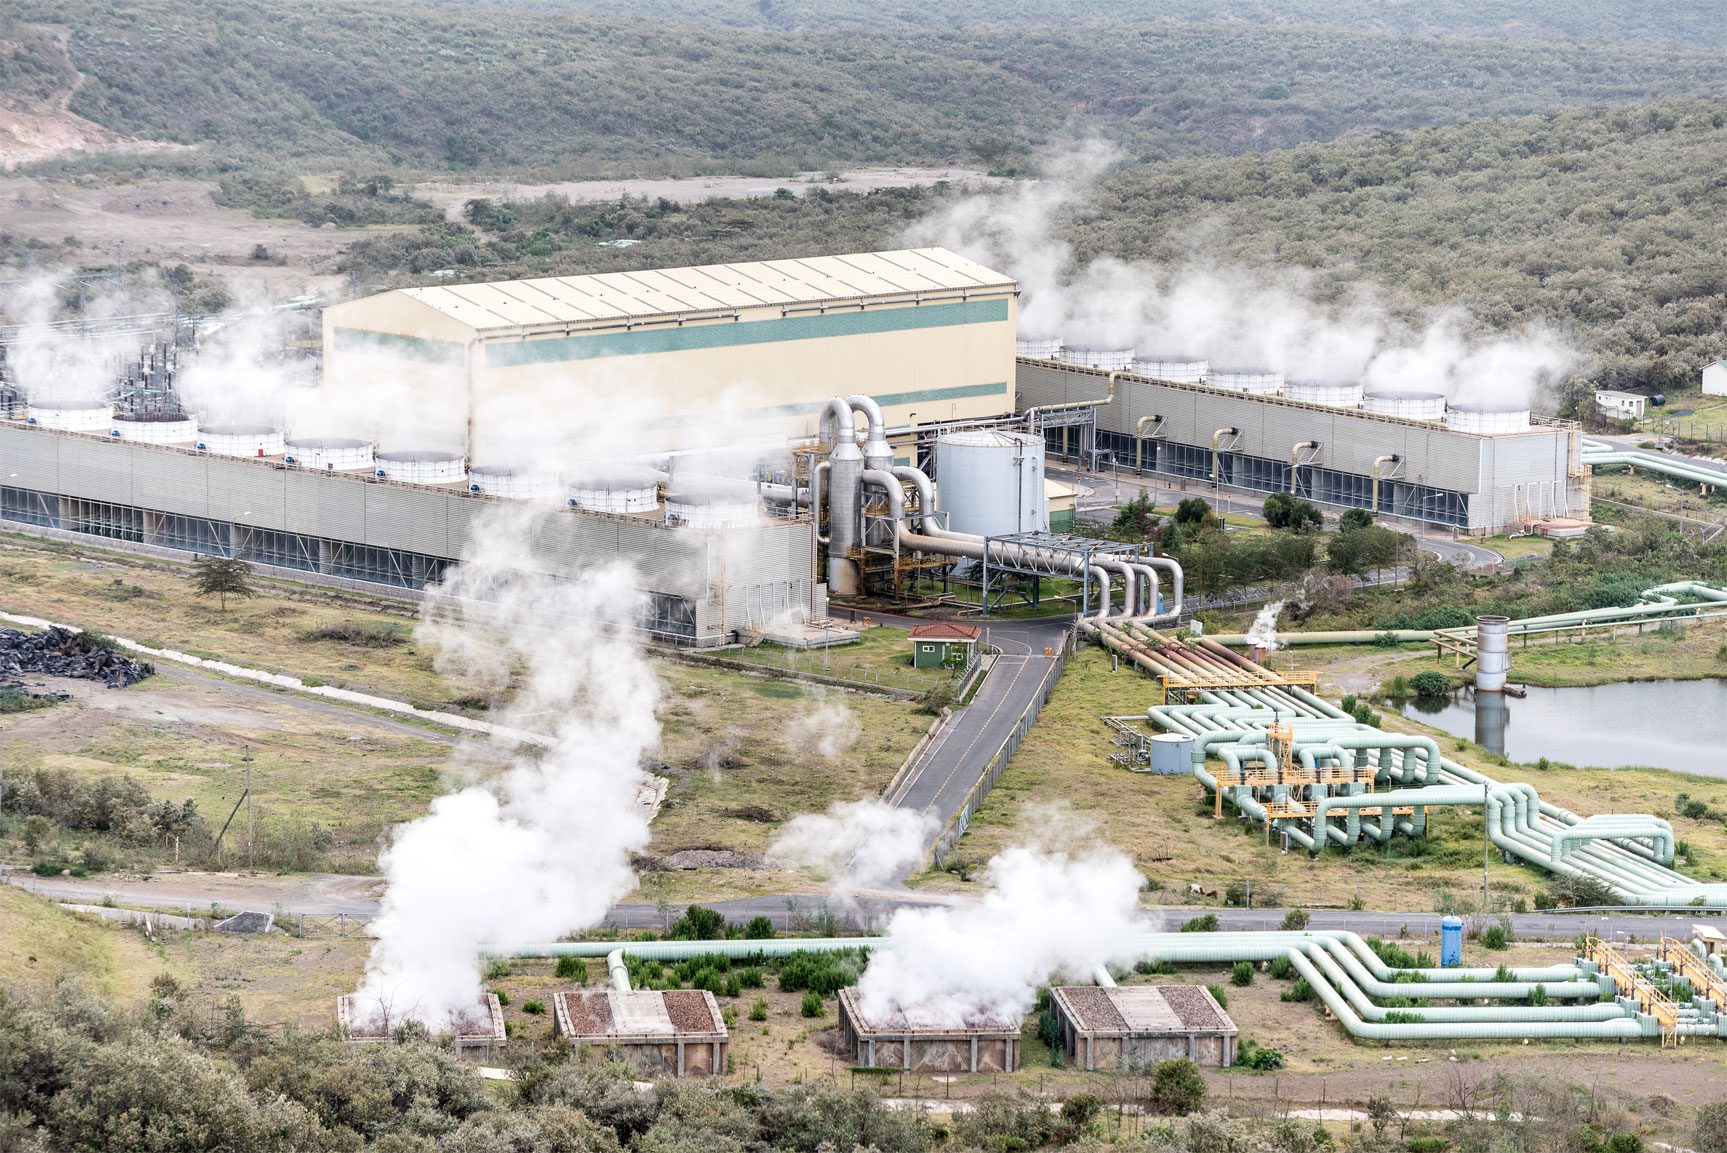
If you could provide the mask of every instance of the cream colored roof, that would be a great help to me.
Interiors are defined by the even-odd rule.
[[[596,322],[787,305],[901,297],[975,289],[1012,290],[1012,279],[945,249],[929,248],[848,255],[404,289],[402,293],[480,331]]]

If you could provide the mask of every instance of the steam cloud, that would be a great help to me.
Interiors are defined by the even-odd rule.
[[[1291,376],[1358,379],[1379,390],[1444,392],[1455,403],[1530,403],[1542,385],[1566,371],[1576,354],[1557,333],[1534,325],[1503,334],[1485,334],[1462,309],[1441,310],[1419,331],[1394,319],[1376,286],[1363,282],[1340,304],[1321,303],[1311,274],[1298,269],[1234,267],[1194,262],[1174,269],[1104,256],[1081,265],[1061,232],[1067,217],[1082,211],[1091,191],[1120,156],[1111,146],[1093,141],[1044,164],[1058,178],[1018,184],[1009,190],[966,197],[908,229],[909,244],[945,246],[1014,275],[1022,284],[1019,329],[1026,337],[1135,349],[1141,354],[1201,355],[1221,367],[1265,367]]]
[[[1246,635],[1249,645],[1261,648],[1268,653],[1281,647],[1277,638],[1276,623],[1285,602],[1280,600],[1266,604],[1257,614]]]
[[[1053,848],[1022,846],[1006,850],[990,861],[984,877],[991,888],[979,901],[950,907],[899,909],[890,919],[884,940],[874,951],[858,985],[859,1009],[868,1020],[885,1023],[903,1017],[913,1027],[956,1028],[985,1021],[1016,1022],[1034,1006],[1037,986],[1050,979],[1084,980],[1099,963],[1125,964],[1134,958],[1130,938],[1152,927],[1137,905],[1143,879],[1124,854],[1104,845],[1077,855]]]
[[[789,821],[771,845],[769,856],[779,861],[823,871],[830,879],[830,894],[843,905],[850,905],[859,891],[898,883],[917,865],[936,832],[937,820],[932,814],[896,808],[878,799],[833,804],[824,814],[804,814]]]
[[[8,371],[27,397],[35,400],[98,401],[112,394],[118,367],[137,352],[142,331],[92,337],[71,335],[51,327],[65,317],[62,296],[78,295],[58,272],[36,272],[0,290],[0,323],[23,327],[19,341],[7,348]],[[97,281],[81,288],[83,320],[114,320],[171,310],[171,299],[155,278],[135,276],[124,286]]]
[[[358,996],[361,1017],[391,1024],[410,1017],[437,1028],[473,1011],[482,990],[475,959],[483,946],[518,946],[594,926],[635,886],[629,855],[648,843],[647,815],[637,804],[643,758],[657,745],[659,686],[633,631],[646,605],[634,573],[625,563],[609,564],[571,583],[535,574],[524,545],[540,516],[553,515],[535,506],[507,506],[475,521],[464,559],[430,596],[423,633],[440,646],[439,667],[501,688],[518,667],[523,681],[500,722],[522,728],[551,728],[553,743],[546,750],[517,748],[499,777],[438,798],[427,815],[398,829],[379,861],[387,883],[381,914],[371,925],[377,937]]]

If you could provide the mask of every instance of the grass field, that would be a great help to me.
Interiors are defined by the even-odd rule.
[[[1152,884],[1154,903],[1189,901],[1188,885],[1214,892],[1248,884],[1267,903],[1341,907],[1356,901],[1375,909],[1432,911],[1444,904],[1467,906],[1481,887],[1481,822],[1478,811],[1435,811],[1429,836],[1415,843],[1400,838],[1385,847],[1332,850],[1311,861],[1303,852],[1282,853],[1266,845],[1262,832],[1228,814],[1216,821],[1198,783],[1186,775],[1163,777],[1134,774],[1108,759],[1115,747],[1102,715],[1142,715],[1158,699],[1155,685],[1125,665],[1114,673],[1106,653],[1086,646],[1073,658],[1037,724],[960,843],[955,856],[976,865],[1007,846],[1033,839],[1067,843],[1094,836],[1129,853]],[[1446,754],[1502,780],[1530,780],[1545,798],[1583,814],[1650,811],[1670,820],[1696,853],[1690,871],[1703,877],[1727,876],[1727,827],[1718,819],[1691,821],[1674,812],[1674,795],[1684,790],[1718,810],[1727,809],[1727,782],[1654,770],[1603,770],[1512,765],[1435,730],[1387,713],[1386,729],[1435,735]],[[1545,884],[1545,874],[1528,866],[1503,864],[1495,854],[1491,868],[1491,890],[1504,899],[1530,901]],[[1312,667],[1312,653],[1302,652],[1302,665]]]
[[[715,655],[728,659],[801,674],[810,674],[921,692],[957,680],[949,670],[911,667],[912,650],[906,629],[877,625],[861,629],[859,642],[824,649],[796,649],[766,643],[752,647],[725,650]]]
[[[1594,498],[1658,512],[1671,513],[1707,522],[1718,522],[1727,518],[1727,496],[1716,490],[1704,495],[1696,485],[1645,472],[1632,472],[1624,465],[1596,469],[1591,489]],[[1610,513],[1613,506],[1606,506]]]

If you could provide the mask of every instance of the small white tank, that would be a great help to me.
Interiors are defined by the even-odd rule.
[[[1364,389],[1360,382],[1355,381],[1328,379],[1287,380],[1283,394],[1286,399],[1337,408],[1358,407],[1362,404]]]
[[[501,465],[474,465],[468,470],[470,491],[500,498],[522,500],[558,500],[563,492],[562,483],[555,474]]]
[[[1455,431],[1486,435],[1524,431],[1530,427],[1530,409],[1513,405],[1476,404],[1449,407],[1445,413],[1444,422],[1447,428]]]
[[[1060,337],[1047,338],[1039,337],[1022,337],[1016,340],[1016,356],[1024,358],[1041,359],[1056,359],[1063,346]]]
[[[569,481],[568,498],[571,506],[590,511],[624,515],[652,513],[660,507],[659,490],[662,475],[649,467],[637,465],[618,465],[585,469]]]
[[[169,413],[141,413],[137,414],[116,414],[111,425],[111,433],[115,438],[132,442],[156,444],[190,444],[198,441],[198,426],[195,419],[189,415]]]
[[[1064,345],[1059,351],[1056,358],[1060,363],[1080,367],[1113,371],[1130,369],[1135,353],[1132,347],[1117,348],[1098,346]]]
[[[467,480],[464,457],[460,453],[432,450],[405,450],[376,453],[375,460],[377,476],[401,483],[436,485],[463,483]]]
[[[1169,354],[1136,357],[1132,363],[1132,371],[1136,374],[1162,380],[1180,383],[1201,383],[1207,376],[1210,367],[1206,359],[1185,355]]]
[[[371,441],[355,438],[290,438],[285,441],[285,461],[304,468],[319,471],[354,471],[374,468],[374,447]]]
[[[947,514],[947,528],[957,532],[989,536],[1048,530],[1049,522],[1044,481],[1044,445],[1041,437],[1002,430],[974,430],[943,434],[936,443],[937,506]]]
[[[1380,415],[1407,419],[1428,421],[1441,419],[1445,413],[1445,398],[1443,393],[1424,391],[1369,390],[1364,393],[1363,407],[1366,411]]]
[[[759,496],[754,483],[728,478],[697,475],[674,475],[667,492],[665,510],[667,524],[705,529],[755,524],[761,517]]]
[[[228,424],[224,425],[210,425],[203,428],[196,447],[213,455],[233,457],[279,457],[285,454],[285,442],[282,432],[267,425]]]
[[[1256,367],[1233,367],[1229,368],[1212,368],[1205,379],[1210,387],[1254,395],[1270,396],[1283,394],[1285,384],[1283,373],[1272,369]]]
[[[45,428],[65,431],[106,433],[110,431],[112,404],[106,400],[32,399],[27,407],[26,422]]]

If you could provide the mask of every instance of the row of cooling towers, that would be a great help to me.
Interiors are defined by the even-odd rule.
[[[109,400],[32,400],[24,412],[25,422],[42,428],[201,452],[216,456],[264,459],[310,471],[363,475],[404,484],[463,487],[474,493],[507,499],[557,501],[588,511],[633,516],[664,516],[668,524],[710,527],[753,523],[760,519],[760,497],[755,484],[721,476],[669,474],[634,462],[591,466],[574,477],[562,477],[553,472],[496,465],[470,465],[461,453],[429,450],[379,451],[372,441],[354,438],[296,437],[266,424],[200,424],[193,416],[175,412],[118,413]]]
[[[1016,342],[1017,356],[1106,371],[1122,371],[1169,382],[1199,385],[1241,394],[1275,397],[1333,408],[1354,409],[1382,416],[1440,423],[1452,430],[1471,433],[1516,432],[1530,427],[1530,411],[1524,406],[1486,404],[1450,405],[1440,392],[1368,389],[1359,381],[1332,379],[1286,379],[1281,371],[1260,367],[1220,367],[1200,357],[1173,354],[1139,355],[1134,348],[1069,345],[1058,339],[1021,339]]]

